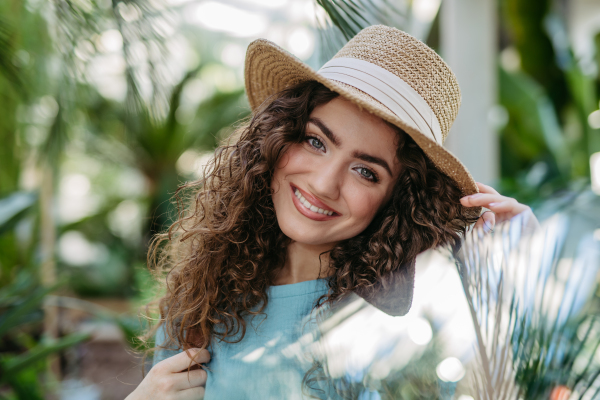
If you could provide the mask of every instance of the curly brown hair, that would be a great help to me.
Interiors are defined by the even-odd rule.
[[[286,247],[290,239],[283,234],[278,225],[272,200],[271,182],[275,165],[290,146],[305,141],[305,128],[312,110],[339,96],[316,81],[307,81],[282,91],[253,114],[228,141],[216,149],[214,158],[205,170],[203,179],[183,185],[176,193],[179,211],[178,219],[165,234],[157,235],[149,250],[149,266],[159,273],[168,272],[166,294],[158,303],[161,314],[160,324],[164,324],[167,337],[180,348],[207,347],[214,338],[235,343],[243,338],[246,330],[246,316],[260,314],[268,302],[266,291],[274,274],[284,265]],[[337,244],[329,253],[329,292],[318,304],[331,303],[354,291],[366,297],[387,274],[407,268],[421,251],[456,240],[474,220],[460,203],[461,192],[455,182],[438,170],[409,135],[394,126],[399,136],[397,156],[403,166],[391,198],[362,233]]]

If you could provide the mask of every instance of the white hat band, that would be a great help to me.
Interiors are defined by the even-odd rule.
[[[433,111],[428,104],[410,85],[400,78],[387,70],[369,62],[353,58],[335,58],[325,64],[318,72],[323,77],[350,85],[368,94],[385,106],[403,121],[429,138],[441,144],[442,135],[439,122]]]

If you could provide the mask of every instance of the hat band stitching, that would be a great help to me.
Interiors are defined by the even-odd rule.
[[[407,83],[399,77],[383,68],[366,61],[352,58],[336,58],[325,64],[318,72],[323,77],[350,85],[366,93],[387,107],[398,117],[411,125],[410,120],[420,132],[437,142],[437,136],[442,136],[439,122],[433,111],[426,101]]]

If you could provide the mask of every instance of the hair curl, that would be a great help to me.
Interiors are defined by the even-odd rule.
[[[339,96],[316,81],[302,83],[278,93],[270,103],[264,105],[245,123],[239,128],[229,141],[216,149],[214,158],[206,168],[203,179],[183,185],[176,193],[179,210],[178,219],[165,234],[157,235],[149,250],[149,266],[162,276],[161,272],[168,272],[166,294],[159,302],[161,321],[169,339],[183,349],[208,346],[213,338],[235,343],[245,336],[246,325],[245,316],[260,314],[268,302],[266,291],[275,272],[283,266],[288,239],[279,228],[272,200],[271,182],[275,165],[290,146],[304,141],[306,124],[313,109]],[[437,169],[411,137],[394,126],[399,136],[397,156],[403,167],[390,200],[362,233],[339,243],[329,251],[330,292],[318,303],[333,302],[352,290],[368,294],[386,274],[405,268],[424,250],[456,240],[474,220],[460,204],[461,192],[455,182]]]

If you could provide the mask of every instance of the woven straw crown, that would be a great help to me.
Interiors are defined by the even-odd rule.
[[[341,49],[332,60],[339,59],[355,59],[365,61],[384,69],[402,80],[424,100],[438,120],[442,138],[432,138],[404,120],[372,96],[348,84],[327,78],[270,41],[259,39],[249,45],[246,57],[245,72],[246,89],[251,109],[256,110],[263,102],[271,100],[273,95],[286,88],[308,80],[316,80],[362,108],[399,127],[412,137],[436,166],[440,170],[456,182],[464,195],[477,193],[478,189],[471,175],[461,162],[442,146],[457,115],[460,104],[460,91],[457,80],[448,66],[436,52],[417,39],[398,29],[380,25],[375,25],[362,30]],[[468,210],[478,216],[481,209],[477,207]]]
[[[373,26],[363,30],[346,44],[333,58],[345,57],[360,59],[371,63],[390,71],[410,85],[428,104],[434,112],[442,128],[442,142],[444,141],[458,113],[461,97],[457,79],[448,66],[437,53],[417,39],[399,30],[380,26]]]

